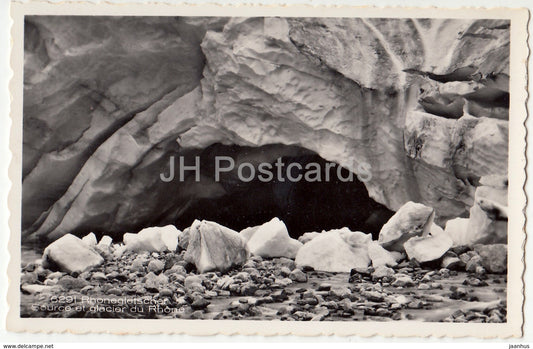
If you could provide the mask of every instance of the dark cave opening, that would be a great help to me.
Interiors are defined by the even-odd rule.
[[[292,166],[291,173],[293,179],[304,172],[308,164],[318,164],[321,181],[308,181],[304,178],[299,181],[290,181],[286,178],[274,176],[273,180],[265,182],[256,177],[250,182],[241,182],[236,174],[236,170],[220,178],[220,182],[224,188],[225,194],[217,198],[204,198],[197,200],[184,211],[173,223],[180,228],[188,227],[196,219],[204,219],[214,221],[238,231],[248,227],[259,225],[277,216],[286,224],[291,237],[296,238],[307,232],[326,230],[345,227],[371,234],[376,240],[382,225],[395,213],[369,197],[368,192],[363,182],[359,181],[356,175],[352,174],[353,181],[342,181],[350,177],[350,171],[327,161],[315,153],[303,148],[277,145],[253,148],[215,144],[202,152],[202,175],[214,176],[214,161],[208,159],[222,155],[235,158],[236,167],[245,158],[257,168],[259,163],[266,161],[272,163],[279,157],[284,165],[298,163],[303,170]],[[326,180],[326,171],[330,171],[329,180]]]

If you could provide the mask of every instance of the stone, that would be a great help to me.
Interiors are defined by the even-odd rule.
[[[106,281],[107,279],[106,275],[104,273],[100,272],[96,272],[92,275],[91,279],[101,282],[102,281]]]
[[[298,251],[303,244],[297,240],[290,238],[286,227],[284,223],[276,217],[264,224],[258,227],[248,241],[247,246],[251,253],[263,257],[284,257],[294,259]]]
[[[203,281],[202,278],[196,275],[189,275],[191,276],[187,276],[184,281],[184,285],[186,288],[190,288],[194,285],[202,285]]]
[[[240,231],[240,235],[246,243],[247,242],[248,242],[259,228],[261,227],[261,225],[257,225],[259,226],[249,227],[244,229]]]
[[[304,244],[319,236],[321,234],[318,232],[306,232],[298,238],[298,242],[299,241],[303,244]]]
[[[372,241],[368,246],[368,254],[371,260],[372,266],[375,268],[379,267],[384,266],[392,267],[397,265],[397,261],[396,263],[397,256],[393,255],[392,252],[388,251],[381,246],[378,242]]]
[[[477,254],[467,260],[466,264],[465,269],[467,272],[477,272],[478,268],[482,266],[482,258]]]
[[[419,236],[411,238],[404,243],[404,248],[409,259],[414,259],[420,263],[433,261],[442,257],[453,245],[453,241],[439,227],[435,226],[429,236]]]
[[[289,277],[291,280],[299,283],[303,283],[307,282],[307,276],[303,271],[299,269],[296,269],[291,272],[290,271]]]
[[[480,178],[480,186],[476,187],[474,198],[474,204],[470,210],[468,219],[462,218],[457,218],[447,222],[445,230],[448,235],[452,238],[454,246],[481,244],[506,243],[507,239],[507,217],[508,213],[507,202],[507,177],[500,175],[489,175]]]
[[[116,287],[113,287],[106,291],[106,294],[112,295],[121,296],[123,293],[121,289]]]
[[[377,291],[365,291],[361,292],[361,295],[370,301],[375,302],[382,302],[384,299],[385,298],[383,294]]]
[[[493,273],[505,273],[507,270],[507,244],[499,244],[483,245],[479,244],[474,246],[474,251],[478,253],[481,259],[481,264],[488,272]]]
[[[178,236],[178,248],[182,250],[186,250],[188,246],[189,242],[190,234],[190,227],[186,228],[185,228],[182,233]]]
[[[291,274],[291,270],[287,267],[284,266],[280,268],[280,275],[284,277],[287,277]]]
[[[99,254],[89,247],[78,238],[71,234],[67,234],[57,240],[46,247],[43,253],[43,264],[56,267],[61,271],[69,273],[82,273],[102,264],[104,260]]]
[[[49,291],[53,289],[53,286],[42,285],[36,284],[27,284],[21,286],[21,291],[28,294],[32,294],[41,293]]]
[[[319,284],[319,285],[317,289],[319,291],[329,291],[331,289],[332,285],[328,283],[323,283]]]
[[[168,277],[163,274],[161,274],[157,275],[152,272],[150,272],[145,276],[145,280],[143,286],[147,289],[153,289],[157,292],[160,290],[158,289],[164,287],[169,284],[167,283],[169,282]]]
[[[123,238],[124,243],[128,250],[136,252],[146,251],[149,252],[160,252],[168,250],[175,251],[178,244],[178,238],[181,233],[174,225],[168,225],[163,227],[152,227],[143,229],[136,234],[126,233]]]
[[[445,268],[452,270],[464,270],[465,266],[466,266],[464,262],[458,257],[454,255],[444,255],[441,264],[442,267]]]
[[[487,186],[480,186],[476,188],[475,197],[475,202],[470,210],[469,223],[467,228],[468,236],[467,244],[471,245],[480,243],[485,244],[506,243],[508,226],[507,221],[507,188],[495,188]]]
[[[471,242],[468,235],[468,231],[469,219],[465,218],[456,218],[446,222],[445,232],[452,240],[454,246],[461,246],[469,244]]]
[[[107,249],[110,248],[113,240],[110,236],[106,235],[104,235],[100,240],[97,245],[97,248]]]
[[[338,230],[333,230],[322,233],[317,237],[301,247],[296,256],[295,261],[296,265],[301,268],[305,266],[311,267],[315,270],[333,272],[349,272],[354,268],[367,268],[371,261],[368,255],[368,245],[371,240],[371,235],[358,232],[352,232],[346,228]]]
[[[165,265],[162,261],[158,260],[153,260],[149,262],[147,267],[149,271],[153,272],[157,274],[163,271],[165,266]]]
[[[389,220],[382,228],[379,234],[378,242],[386,249],[390,251],[404,252],[403,244],[408,240],[416,236],[425,236],[429,233],[435,213],[432,208],[419,203],[409,201],[402,206]]]
[[[394,277],[394,281],[392,282],[392,286],[395,287],[411,287],[415,285],[415,284],[412,279],[409,275],[401,274],[396,274]]]
[[[194,310],[202,310],[206,308],[211,303],[202,297],[196,297],[191,304],[191,308]]]
[[[66,290],[80,290],[84,287],[88,285],[87,281],[78,277],[79,278],[75,278],[69,275],[65,275],[58,280],[57,284]]]
[[[235,266],[239,266],[244,264],[249,256],[249,252],[244,242],[237,232],[216,223],[208,221],[201,221],[195,220],[190,228],[190,239],[184,259],[191,263],[194,263],[198,271],[202,273],[209,271],[219,271],[224,272]]]
[[[84,242],[87,246],[92,248],[96,247],[97,243],[97,239],[95,234],[91,232],[82,238],[82,242]]]
[[[121,244],[119,245],[114,246],[114,249],[112,254],[114,259],[120,259],[125,252],[127,251],[127,247],[124,245]]]
[[[159,230],[161,238],[167,249],[167,250],[172,251],[176,251],[178,246],[178,240],[179,236],[182,232],[179,230],[173,225],[168,225],[160,228]]]
[[[396,273],[395,272],[392,268],[390,268],[384,265],[379,265],[372,274],[372,279],[380,279],[386,277],[392,276]]]

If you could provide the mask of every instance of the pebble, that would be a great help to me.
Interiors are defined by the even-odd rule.
[[[194,310],[202,310],[206,308],[210,303],[210,302],[203,298],[198,296],[194,298],[192,303],[191,304],[191,308]]]
[[[173,294],[172,290],[168,288],[164,288],[159,291],[159,295],[162,297],[171,297]]]
[[[189,288],[194,285],[200,285],[202,284],[202,280],[199,276],[195,275],[189,275],[191,276],[187,276],[184,281],[184,286],[187,288]]]
[[[409,275],[401,274],[397,274],[394,279],[394,280],[391,285],[394,287],[409,287],[414,286],[414,283],[412,279]]]
[[[294,269],[290,274],[289,276],[290,280],[300,283],[304,283],[307,282],[307,276],[302,270],[298,269]]]
[[[153,260],[149,262],[148,266],[148,270],[157,274],[164,270],[164,266],[165,266],[164,262],[163,262],[159,260]]]
[[[419,290],[429,290],[431,288],[430,285],[426,284],[421,284],[416,288]]]
[[[287,267],[283,266],[284,267],[281,267],[280,271],[280,275],[283,277],[287,277],[291,274],[291,270]]]
[[[122,291],[118,288],[114,287],[115,288],[110,288],[106,293],[111,295],[115,295],[118,296],[122,295]]]
[[[393,276],[395,273],[393,269],[386,266],[378,266],[372,274],[372,276],[371,274],[373,280],[377,280],[381,279],[385,277]]]
[[[331,289],[332,285],[328,283],[322,283],[318,286],[317,290],[320,291],[329,291]]]
[[[101,272],[94,272],[91,278],[92,279],[96,281],[106,281],[107,279],[107,278],[105,274]]]
[[[72,276],[67,275],[60,278],[57,283],[61,287],[66,290],[78,290],[88,285],[87,281],[83,279],[77,278],[72,277]]]

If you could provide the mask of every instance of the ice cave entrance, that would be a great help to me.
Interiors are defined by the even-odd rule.
[[[345,227],[373,234],[376,239],[382,225],[395,213],[371,199],[365,186],[356,175],[345,168],[324,159],[314,152],[297,146],[271,145],[256,147],[229,146],[216,144],[209,147],[197,155],[174,159],[177,173],[181,170],[180,163],[188,169],[182,172],[190,177],[196,175],[195,165],[200,171],[202,181],[217,182],[223,189],[223,193],[211,197],[203,195],[179,215],[173,223],[180,229],[187,227],[196,219],[204,219],[214,221],[238,231],[247,227],[259,225],[276,216],[284,221],[292,237],[297,238],[306,232],[319,231]],[[170,176],[168,171],[162,176]],[[180,175],[175,173],[176,179]]]

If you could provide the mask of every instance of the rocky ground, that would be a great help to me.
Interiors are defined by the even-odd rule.
[[[297,268],[293,259],[285,258],[263,258],[253,255],[243,265],[223,273],[215,272],[197,273],[196,268],[184,259],[185,252],[138,252],[127,251],[118,257],[108,254],[105,263],[86,272],[69,274],[50,270],[35,262],[23,265],[21,285],[21,317],[181,318],[192,319],[238,319],[302,321],[361,321],[410,320],[444,322],[506,322],[506,275],[489,274],[479,267],[475,273],[419,264],[415,261],[405,261],[392,268],[385,267],[375,270],[371,267],[346,273],[323,272],[304,267]]]

